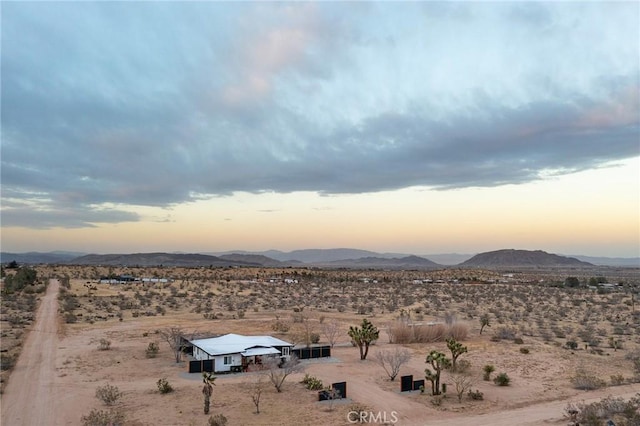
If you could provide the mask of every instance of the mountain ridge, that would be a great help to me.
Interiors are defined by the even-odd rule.
[[[456,253],[423,255],[396,253],[379,253],[367,250],[340,248],[336,249],[308,249],[286,252],[278,250],[256,251],[233,250],[224,252],[194,253],[175,252],[171,253],[146,253],[147,258],[151,255],[157,257],[152,263],[150,259],[137,259],[140,265],[151,263],[167,265],[183,263],[187,266],[258,266],[271,267],[310,266],[363,268],[376,267],[448,267],[471,266],[468,262],[476,256],[499,252],[500,250],[475,254],[460,254]],[[56,251],[54,252],[32,252],[20,253],[4,252],[0,253],[0,262],[7,263],[14,260],[20,264],[57,263],[72,263],[76,260],[81,263],[98,262],[117,263],[117,258],[128,254],[87,254],[71,252]],[[571,258],[597,266],[626,267],[640,267],[640,258],[612,258],[602,257],[551,255]],[[500,262],[495,261],[483,266],[501,266]],[[539,251],[521,250],[525,253],[546,252]],[[521,266],[531,265],[531,262],[520,262]],[[128,264],[134,262],[131,258],[124,261]],[[127,255],[141,257],[141,253]],[[172,259],[161,256],[177,256]],[[191,258],[180,258],[179,256],[191,256]],[[94,256],[93,258],[82,258],[86,256]],[[107,256],[106,258],[99,258],[95,256]],[[196,258],[192,256],[209,256]],[[565,263],[557,262],[560,266]],[[505,251],[514,249],[502,249]]]

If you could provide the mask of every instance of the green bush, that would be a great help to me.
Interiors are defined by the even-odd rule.
[[[312,390],[321,390],[323,389],[323,385],[322,381],[313,376],[309,376],[309,374],[305,374],[305,376],[301,382],[302,383],[304,384],[307,389]]]
[[[495,371],[495,366],[488,364],[483,367],[483,372],[484,372],[483,376],[483,380],[488,381],[490,381],[490,377],[491,373]]]
[[[510,379],[507,374],[508,373],[502,373],[498,374],[493,380],[496,385],[501,386],[509,386],[510,382]]]

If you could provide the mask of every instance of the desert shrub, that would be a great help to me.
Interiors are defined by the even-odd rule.
[[[282,321],[278,319],[277,319],[272,323],[271,327],[273,331],[284,333],[288,332],[290,329],[290,324],[284,321]]]
[[[431,343],[444,341],[448,338],[453,338],[459,341],[466,339],[468,335],[468,326],[463,323],[453,323],[452,325],[440,324],[412,324],[399,320],[388,325],[387,331],[390,343],[402,344],[415,343]]]
[[[447,332],[447,337],[452,338],[458,341],[465,340],[468,334],[468,329],[467,325],[460,323],[454,323],[449,326]]]
[[[586,370],[579,369],[574,376],[570,379],[572,384],[575,389],[584,390],[593,390],[601,388],[606,386],[606,382],[596,376],[585,371]]]
[[[510,382],[510,379],[507,373],[502,373],[498,374],[493,380],[496,385],[501,386],[509,386]]]
[[[523,344],[524,342],[522,338],[518,337],[517,337],[513,339],[513,342],[516,344]]]
[[[516,333],[515,329],[504,326],[497,328],[494,332],[491,338],[492,341],[509,340],[515,340],[516,338]]]
[[[568,340],[565,344],[565,345],[568,349],[575,350],[578,348],[578,343],[574,340]]]
[[[316,333],[310,333],[310,341],[312,344],[316,344],[319,343],[320,339],[320,334]]]
[[[356,403],[349,406],[348,412],[347,419],[349,423],[363,423],[367,418],[367,414],[369,411],[368,407],[361,404]]]
[[[166,378],[162,378],[158,380],[156,384],[157,384],[158,391],[163,394],[169,393],[173,391],[174,390]]]
[[[94,409],[87,415],[83,415],[81,418],[81,424],[84,426],[118,426],[123,425],[125,420],[125,416],[123,412],[119,410],[98,410]]]
[[[102,401],[105,405],[109,406],[114,405],[117,401],[122,395],[117,387],[109,384],[104,385],[106,386],[101,386],[96,389],[96,398]]]
[[[495,371],[495,366],[491,365],[492,364],[488,364],[483,367],[483,372],[484,372],[483,376],[483,380],[488,381],[490,380],[490,377],[491,373]]]
[[[159,345],[155,342],[150,342],[147,347],[145,351],[145,356],[148,358],[155,358],[159,352]]]
[[[456,364],[456,367],[455,372],[460,373],[465,373],[469,371],[471,367],[471,362],[463,359],[464,360],[458,360]]]
[[[226,426],[228,422],[228,419],[222,414],[215,414],[217,415],[210,416],[208,420],[208,425],[211,426]]]
[[[101,338],[99,342],[98,349],[102,351],[109,350],[111,346],[111,342],[108,340],[104,338]]]
[[[16,361],[16,357],[3,353],[1,354],[0,355],[0,370],[2,371],[6,371],[12,369],[14,366]]]
[[[478,390],[475,391],[469,390],[468,393],[469,398],[473,400],[483,400],[483,392],[482,392]]]
[[[302,383],[304,384],[307,389],[312,390],[319,390],[323,389],[323,384],[321,380],[313,376],[309,376],[309,374],[305,374],[305,376],[301,382]]]
[[[607,420],[611,420],[613,424],[630,426],[640,424],[640,394],[636,394],[636,396],[628,400],[618,397],[609,396],[591,404],[580,403],[576,404],[569,404],[564,410],[576,424],[591,426],[602,426]]]
[[[525,354],[529,354],[530,352],[529,348],[523,347],[519,349],[520,353]]]
[[[610,377],[612,386],[616,386],[624,384],[625,380],[623,375],[619,374],[615,375],[611,375]]]

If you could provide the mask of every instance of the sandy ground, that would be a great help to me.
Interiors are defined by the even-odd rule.
[[[57,296],[60,283],[56,280],[51,280],[44,297],[38,309],[34,325],[26,339],[22,352],[15,366],[2,398],[1,411],[2,424],[6,426],[21,425],[28,426],[54,424],[57,418],[56,409],[57,396],[54,391],[56,372],[56,360],[58,341],[58,305]]]
[[[577,366],[586,364],[602,377],[618,372],[629,374],[621,369],[623,354],[611,352],[604,363],[602,356],[584,354],[578,357],[565,350],[537,341],[528,342],[531,353],[525,356],[519,352],[520,346],[505,342],[491,343],[486,336],[475,335],[468,340],[469,353],[464,355],[477,369],[489,362],[495,364],[498,371],[507,371],[513,382],[508,388],[478,379],[473,388],[484,392],[485,400],[457,402],[454,395],[449,395],[441,407],[434,407],[429,396],[418,392],[400,393],[400,376],[392,383],[372,358],[376,351],[393,348],[382,336],[366,361],[359,361],[358,351],[343,339],[332,351],[332,358],[304,362],[305,370],[288,378],[281,394],[270,386],[263,391],[260,414],[256,414],[249,392],[259,373],[219,375],[214,391],[211,414],[223,413],[229,420],[229,425],[349,425],[348,414],[352,403],[364,404],[375,416],[375,424],[422,425],[527,425],[566,424],[563,414],[568,401],[593,401],[609,395],[629,397],[640,391],[639,384],[605,388],[599,391],[585,392],[572,389],[568,379]],[[217,321],[197,321],[189,314],[162,317],[140,318],[91,324],[58,325],[57,301],[58,281],[52,281],[38,310],[36,320],[2,398],[2,425],[78,425],[90,409],[108,409],[95,398],[95,388],[108,383],[118,386],[123,393],[122,400],[114,407],[127,414],[126,425],[205,425],[209,417],[203,414],[200,375],[186,373],[186,362],[176,364],[169,349],[156,332],[163,327],[180,325],[187,329],[194,327],[200,331],[269,334],[269,322],[272,314],[253,313],[243,320]],[[305,373],[318,377],[326,384],[347,380],[347,400],[330,404],[317,402],[317,393],[305,389],[299,382]],[[413,374],[415,380],[424,377],[425,356],[435,345],[407,345],[413,357],[398,375]],[[155,382],[165,376],[176,390],[172,394],[160,395]],[[161,350],[157,358],[147,359],[143,351],[150,342],[159,342]],[[113,342],[109,351],[98,351],[97,346],[102,337]],[[445,372],[442,381],[452,383]],[[439,350],[446,350],[443,344],[435,344]]]

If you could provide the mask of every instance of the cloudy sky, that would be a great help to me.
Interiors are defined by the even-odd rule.
[[[555,253],[640,257],[640,4],[636,2],[421,2],[330,2],[326,3],[204,2],[2,2],[2,83],[1,218],[3,251],[71,250],[98,253],[152,251],[212,251],[349,247],[420,254],[452,252],[471,253],[504,248],[540,249]]]

